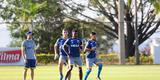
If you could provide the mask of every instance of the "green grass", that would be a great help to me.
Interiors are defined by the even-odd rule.
[[[103,69],[101,77],[102,77],[102,80],[159,80],[160,78],[160,65],[148,65],[132,66],[134,65],[126,66],[110,65],[109,66],[105,66]],[[37,66],[36,70],[35,71],[35,80],[59,80],[58,77],[59,77],[58,72],[58,67],[56,66]],[[22,66],[0,66],[0,80],[22,80],[22,76],[23,68]],[[96,80],[95,77],[96,79],[97,68],[95,67],[94,66],[93,70],[90,75],[88,80]],[[72,74],[72,79],[70,80],[79,80],[78,77],[78,69],[76,68],[74,68]],[[83,70],[83,71],[85,75],[86,68],[84,65]],[[26,80],[30,80],[29,77],[30,77],[28,73],[28,79]]]

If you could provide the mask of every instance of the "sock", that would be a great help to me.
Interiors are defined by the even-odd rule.
[[[60,80],[63,80],[63,75],[64,74],[60,73]]]
[[[81,73],[79,74],[80,80],[82,80],[83,74],[82,69],[78,71]]]
[[[97,77],[100,78],[100,76],[102,68],[102,66],[104,65],[100,64],[98,66],[98,73]]]
[[[84,80],[88,80],[87,79],[91,71],[89,68],[86,72],[86,74]]]

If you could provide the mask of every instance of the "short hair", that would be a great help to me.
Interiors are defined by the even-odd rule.
[[[91,32],[91,35],[96,35],[96,32]]]
[[[73,29],[72,32],[76,32],[77,34],[78,30],[77,29]]]
[[[62,29],[62,31],[69,31],[67,30],[69,29],[66,28]]]

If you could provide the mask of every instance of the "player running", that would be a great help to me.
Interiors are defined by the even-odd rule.
[[[68,38],[68,31],[65,29],[63,29],[62,33],[62,37],[57,39],[57,40],[54,46],[55,55],[55,59],[59,58],[59,63],[58,64],[59,70],[60,74],[59,72],[60,78],[60,80],[64,79],[63,78],[63,65],[66,64],[67,64],[67,58],[68,60],[67,55],[62,48],[62,47],[64,43]],[[68,80],[70,80],[70,76],[69,75]],[[59,56],[60,54],[60,58]]]
[[[84,52],[88,53],[86,55],[86,62],[87,70],[85,75],[84,80],[88,80],[87,79],[92,69],[93,64],[97,65],[98,67],[98,69],[97,80],[101,80],[100,75],[102,68],[102,62],[98,59],[97,58],[96,48],[97,44],[96,39],[96,33],[94,32],[93,31],[90,35],[90,39],[87,43],[85,47]]]
[[[81,51],[82,47],[82,40],[78,38],[78,31],[76,30],[72,30],[72,38],[67,39],[65,43],[64,44],[63,50],[64,48],[64,50],[67,54],[69,58],[69,65],[70,65],[66,75],[65,78],[65,80],[67,80],[67,79],[71,73],[72,69],[73,69],[73,65],[77,65],[79,69],[79,80],[82,80],[83,76],[82,69],[82,60],[80,56]],[[66,48],[68,48],[69,51],[68,52]]]
[[[36,45],[34,41],[33,39],[32,41],[32,35],[33,33],[29,31],[29,32],[26,33],[27,37],[27,39],[22,42],[22,49],[21,49],[23,57],[24,57],[25,62],[25,66],[23,80],[26,80],[27,72],[28,68],[30,68],[31,72],[31,80],[34,80],[34,69],[36,66],[36,62],[35,49]]]

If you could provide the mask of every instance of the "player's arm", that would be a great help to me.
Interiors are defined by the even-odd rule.
[[[35,42],[36,41],[33,41],[34,49],[35,55],[36,53],[36,51],[38,47]]]
[[[96,50],[94,49],[96,48],[92,48],[89,42],[90,41],[88,41],[85,46],[84,51],[84,52],[88,52]]]
[[[23,43],[22,41],[21,50],[22,56],[24,60],[26,60],[25,49],[24,41]]]
[[[80,52],[82,52],[83,46],[82,40],[80,43],[80,47],[79,48]]]
[[[59,55],[59,38],[54,45],[54,50],[55,54]]]
[[[21,52],[24,59],[26,59],[25,51],[25,47],[22,46],[21,48]]]
[[[85,52],[89,51],[93,51],[93,50],[89,48],[85,48],[84,51]]]
[[[35,41],[33,41],[34,48],[34,52],[36,55],[37,51],[39,45],[36,45]],[[38,62],[36,59],[36,64],[37,66]]]
[[[62,48],[67,55],[69,55],[69,54],[68,51],[69,53],[68,48],[70,43],[68,38],[63,45]]]
[[[58,59],[59,55],[59,38],[54,45],[55,58],[53,59]]]
[[[54,45],[54,51],[56,55],[59,55],[59,45]]]

